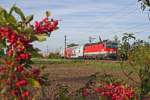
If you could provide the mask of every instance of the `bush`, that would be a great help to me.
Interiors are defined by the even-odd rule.
[[[62,58],[60,54],[59,53],[55,53],[51,52],[53,53],[49,53],[48,58],[53,59],[61,59]]]
[[[149,79],[150,75],[150,47],[149,45],[145,45],[141,44],[143,45],[138,45],[133,48],[132,49],[129,53],[129,61],[132,66],[139,66],[139,71],[138,75],[139,75],[141,82],[141,86],[140,84],[141,88],[140,86],[141,92],[141,96],[145,95],[149,95],[150,97],[150,77]]]
[[[2,64],[0,67],[0,95],[1,99],[6,100],[27,100],[32,99],[35,95],[32,90],[36,90],[42,86],[40,85],[43,85],[45,79],[44,77],[40,75],[40,69],[36,69],[32,68],[31,64],[32,64],[31,58],[32,54],[31,53],[34,49],[31,43],[35,41],[42,41],[46,39],[46,37],[50,35],[50,32],[55,31],[53,30],[57,29],[58,22],[57,20],[49,19],[48,16],[41,21],[37,22],[35,22],[35,25],[31,25],[30,21],[31,22],[33,18],[33,15],[25,16],[21,10],[21,9],[15,6],[13,6],[8,13],[4,8],[0,8],[0,60]],[[19,20],[17,16],[13,16],[14,14],[12,13],[16,13],[19,17],[20,15],[20,19]]]

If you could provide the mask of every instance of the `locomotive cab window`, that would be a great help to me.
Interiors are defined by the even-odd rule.
[[[117,43],[106,43],[106,47],[109,48],[118,48],[118,47]]]

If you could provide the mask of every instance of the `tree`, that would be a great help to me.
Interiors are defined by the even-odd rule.
[[[134,39],[135,39],[134,34],[132,33],[122,33],[125,35],[122,37],[122,41],[125,42],[129,42],[129,40]]]
[[[128,58],[128,53],[130,49],[131,45],[130,47],[130,41],[131,39],[135,39],[134,34],[132,33],[124,33],[124,36],[122,38],[122,43],[120,44],[119,53],[120,56],[122,60],[127,60]]]
[[[148,0],[139,0],[137,1],[141,3],[141,8],[144,12],[145,8],[146,8],[150,7],[150,1]]]

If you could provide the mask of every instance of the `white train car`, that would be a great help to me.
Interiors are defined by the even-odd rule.
[[[75,46],[72,51],[72,55],[71,58],[83,58],[83,51],[84,45],[79,45],[81,46]]]

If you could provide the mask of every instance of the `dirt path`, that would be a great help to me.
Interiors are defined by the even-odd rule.
[[[49,79],[52,80],[52,84],[54,83],[58,83],[58,84],[60,83],[67,84],[69,87],[74,89],[75,88],[77,89],[83,86],[84,86],[84,84],[88,81],[90,76],[95,73],[98,72],[100,72],[100,70],[97,70],[93,68],[84,66],[80,67],[76,66],[72,67],[70,67],[66,65],[61,65],[61,64],[59,65],[52,65],[48,66],[47,70],[46,68],[46,73],[47,71],[50,75],[49,74]]]

